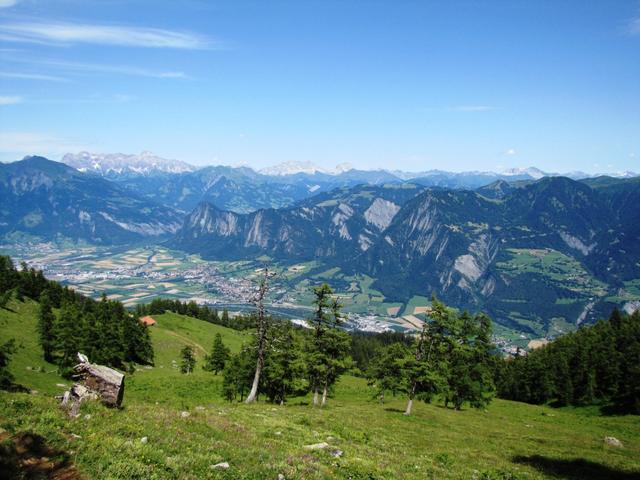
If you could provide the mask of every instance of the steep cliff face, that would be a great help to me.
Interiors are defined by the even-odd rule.
[[[328,194],[324,194],[303,202],[292,208],[282,209],[264,209],[244,215],[223,211],[208,203],[201,204],[187,217],[181,230],[171,242],[174,247],[201,253],[208,258],[246,258],[257,253],[263,253],[277,258],[294,260],[320,258],[337,262],[345,262],[356,257],[374,244],[399,210],[402,203],[419,192],[420,188],[412,186],[402,188],[363,186],[353,189],[343,188]]]
[[[465,304],[472,303],[477,291],[482,290],[490,294],[491,287],[484,288],[486,283],[496,281],[487,273],[499,247],[499,234],[491,225],[491,220],[499,216],[501,204],[487,200],[473,192],[427,191],[406,204],[397,214],[384,232],[383,240],[370,248],[361,260],[363,267],[378,279],[377,284],[385,293],[390,292],[394,285],[403,285],[403,289],[399,291],[396,298],[407,299],[414,295],[435,293],[450,299],[464,299]]]
[[[515,313],[526,319],[530,312],[541,312],[550,318],[558,311],[570,321],[576,321],[586,304],[596,301],[587,314],[591,318],[612,307],[606,301],[607,289],[624,291],[624,281],[640,277],[640,236],[635,222],[640,204],[640,183],[610,192],[565,178],[545,178],[520,186],[500,186],[502,193],[491,198],[484,192],[409,188],[405,186],[344,188],[323,194],[287,209],[269,209],[243,215],[220,211],[209,205],[193,211],[172,246],[200,253],[209,258],[251,258],[264,253],[283,261],[318,260],[347,272],[365,273],[376,279],[374,285],[389,301],[407,301],[415,295],[436,295],[458,308],[485,309],[506,319]]]

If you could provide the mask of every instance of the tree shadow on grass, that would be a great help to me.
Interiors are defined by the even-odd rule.
[[[10,439],[5,431],[0,437],[0,478],[48,479],[59,480],[78,480],[82,478],[71,462],[68,454],[54,449],[48,446],[44,438],[36,434],[27,432],[19,434]]]
[[[636,411],[637,407],[631,404],[627,405],[622,405],[610,404],[608,405],[604,405],[600,407],[600,413],[604,416],[622,416],[634,414],[639,413]]]
[[[404,413],[404,410],[398,409],[399,408],[389,407],[385,407],[384,410],[388,412],[400,413]]]
[[[640,471],[633,472],[616,469],[603,464],[590,461],[582,458],[568,459],[556,459],[538,455],[533,455],[529,456],[516,456],[512,458],[513,462],[530,466],[545,474],[568,480],[640,480]]]

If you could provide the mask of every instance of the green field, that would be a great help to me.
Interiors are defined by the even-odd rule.
[[[551,281],[562,285],[570,291],[587,296],[604,296],[607,291],[605,284],[591,276],[578,261],[559,252],[551,249],[508,249],[508,260],[497,263],[497,267],[508,275],[519,275],[525,273],[535,273],[543,275]]]
[[[314,478],[391,479],[518,479],[563,478],[573,479],[636,478],[640,475],[640,420],[637,416],[600,417],[596,409],[555,409],[497,400],[485,410],[447,410],[439,403],[416,405],[413,417],[402,416],[404,400],[398,397],[381,406],[363,379],[347,376],[340,381],[326,409],[312,409],[308,397],[292,398],[285,407],[261,402],[250,406],[225,402],[220,395],[221,377],[201,370],[202,349],[209,349],[216,333],[221,333],[227,345],[236,352],[249,335],[170,313],[156,316],[158,324],[150,330],[157,355],[154,368],[141,368],[128,377],[123,409],[111,410],[94,403],[83,404],[81,417],[70,421],[58,407],[53,395],[62,391],[56,383],[68,383],[57,376],[54,367],[42,361],[35,337],[37,305],[33,302],[8,304],[11,310],[0,310],[0,341],[15,337],[21,346],[10,367],[18,382],[38,393],[0,393],[0,439],[26,431],[42,436],[50,446],[60,451],[56,458],[72,461],[87,479],[190,479],[213,478],[239,479]],[[194,346],[199,363],[194,374],[185,376],[172,366],[182,345]],[[625,443],[622,449],[603,445],[604,436],[613,436]],[[326,441],[332,447],[327,451],[310,451],[303,446]],[[229,470],[215,470],[210,467],[218,462],[229,462]],[[337,448],[344,453],[338,457],[331,455]]]

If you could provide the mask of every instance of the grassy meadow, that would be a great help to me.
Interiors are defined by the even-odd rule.
[[[17,382],[33,391],[29,393],[0,392],[0,435],[5,453],[11,437],[27,431],[42,438],[56,453],[52,456],[62,464],[74,464],[81,478],[110,479],[295,479],[349,478],[354,479],[524,479],[558,478],[573,479],[640,478],[640,418],[635,416],[600,416],[597,409],[560,409],[496,400],[485,410],[450,410],[437,403],[416,403],[412,417],[403,417],[404,400],[396,397],[381,406],[364,380],[347,375],[339,382],[326,409],[312,409],[308,397],[293,398],[284,406],[261,403],[249,406],[223,401],[220,391],[222,378],[201,370],[204,352],[209,350],[218,331],[232,351],[236,351],[250,335],[175,314],[155,315],[158,324],[150,329],[157,358],[153,367],[142,367],[127,377],[123,408],[113,411],[93,402],[84,404],[78,419],[68,419],[53,397],[64,390],[57,384],[70,384],[56,375],[55,367],[43,361],[35,338],[37,304],[10,302],[8,310],[0,310],[0,341],[15,337],[20,347],[10,365]],[[174,365],[184,344],[193,345],[198,363],[194,374],[184,376]],[[614,436],[624,443],[623,449],[604,445],[604,436]],[[308,450],[305,446],[322,442],[331,446],[322,450]],[[223,471],[212,466],[227,461],[230,467]]]

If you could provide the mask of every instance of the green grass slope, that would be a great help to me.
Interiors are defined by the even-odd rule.
[[[0,392],[0,427],[11,434],[28,431],[41,435],[53,446],[68,454],[87,478],[104,479],[276,479],[280,473],[287,479],[301,478],[404,479],[526,479],[559,478],[573,479],[636,478],[640,475],[640,417],[601,417],[592,409],[553,410],[549,408],[496,400],[485,411],[467,410],[456,412],[435,404],[417,404],[411,418],[401,415],[405,400],[398,398],[380,406],[363,380],[346,376],[338,385],[326,409],[312,409],[308,397],[292,399],[286,406],[229,404],[220,397],[220,377],[201,370],[202,353],[197,344],[208,350],[217,331],[221,333],[226,344],[236,351],[249,335],[173,314],[157,315],[158,325],[150,330],[156,350],[156,365],[128,375],[124,407],[113,411],[94,403],[83,404],[81,417],[69,421],[50,394],[59,380],[53,374],[33,372],[25,367],[42,365],[34,337],[36,304],[27,303],[15,306],[15,312],[1,312],[0,341],[12,335],[26,346],[16,355],[12,369],[19,382],[40,392],[35,394]],[[193,375],[182,375],[172,365],[184,343],[194,345],[199,363]],[[604,446],[604,436],[614,436],[624,443],[623,449]],[[326,441],[332,448],[320,451],[307,450],[303,446]],[[211,466],[223,461],[231,464],[228,470],[215,470]],[[341,456],[332,456],[337,449],[343,452]]]
[[[39,306],[36,302],[29,300],[22,302],[11,300],[5,309],[0,308],[0,344],[10,339],[15,339],[17,350],[15,354],[11,357],[10,370],[14,375],[17,383],[46,395],[61,394],[65,388],[56,385],[61,384],[70,385],[70,383],[57,375],[57,366],[44,361],[41,347],[38,342],[37,321]]]
[[[210,353],[216,333],[220,333],[226,346],[233,352],[238,352],[242,344],[250,340],[249,334],[170,312],[160,315],[153,315],[158,324],[150,328],[155,355],[155,366],[141,367],[126,380],[126,398],[147,401],[160,401],[177,405],[186,405],[191,401],[205,401],[213,397],[219,397],[221,377],[202,370],[205,355]],[[180,350],[186,345],[193,347],[196,360],[196,370],[190,375],[180,374]]]

